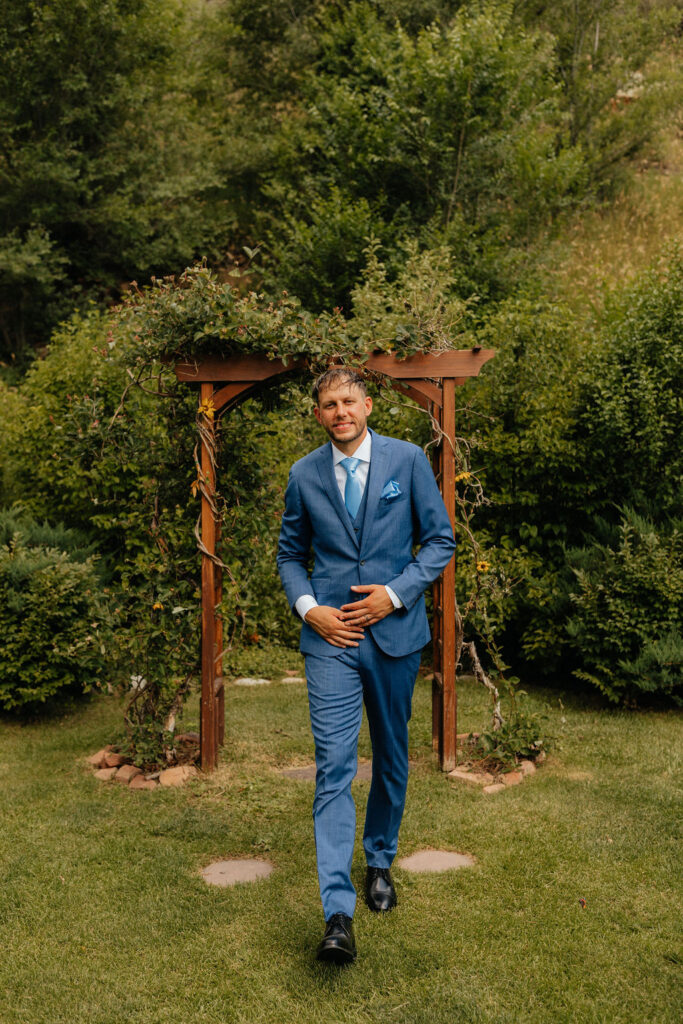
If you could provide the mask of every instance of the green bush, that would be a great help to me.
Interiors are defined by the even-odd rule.
[[[154,695],[159,718],[165,721],[179,685],[196,662],[199,648],[195,593],[199,567],[193,530],[198,505],[190,492],[196,397],[189,388],[176,386],[175,400],[163,402],[131,386],[124,409],[118,408],[129,378],[129,338],[121,328],[114,337],[107,317],[94,309],[84,315],[76,315],[56,331],[46,357],[34,363],[19,386],[8,392],[12,401],[0,409],[0,431],[4,439],[2,474],[2,502],[23,508],[34,520],[59,518],[67,529],[32,525],[30,542],[70,552],[70,562],[82,561],[94,546],[100,558],[97,568],[110,587],[110,613],[116,621],[116,638],[107,649],[107,680],[128,691],[131,675],[144,675],[149,684],[145,703]],[[7,533],[26,534],[25,515],[18,522],[0,523],[0,539],[7,543]],[[169,611],[162,624],[153,606],[160,601]],[[172,372],[166,369],[162,385],[173,387]],[[186,614],[172,616],[172,608],[186,608]],[[84,623],[95,619],[83,610]]]
[[[571,597],[573,612],[567,623],[567,631],[582,662],[575,675],[597,687],[611,702],[628,701],[654,694],[670,698],[683,705],[683,640],[680,629],[683,618],[683,532],[681,522],[658,526],[627,508],[612,543],[591,545],[568,553],[576,578],[576,585]]]
[[[36,520],[59,516],[68,527],[31,526],[32,542],[69,551],[73,562],[97,549],[100,569],[110,587],[112,616],[116,617],[116,641],[108,652],[108,678],[134,699],[126,714],[131,750],[145,763],[153,763],[168,740],[166,723],[197,675],[200,631],[199,600],[200,561],[194,533],[200,498],[193,496],[196,394],[187,384],[179,385],[168,367],[144,387],[160,386],[170,397],[159,399],[131,386],[122,409],[118,405],[130,379],[126,369],[137,364],[130,348],[139,343],[119,324],[114,335],[108,318],[96,310],[75,317],[56,331],[46,356],[32,366],[20,386],[5,390],[10,401],[0,407],[0,432],[6,441],[2,453],[2,501],[21,507]],[[226,645],[257,645],[259,637],[294,643],[297,627],[274,571],[279,522],[288,469],[306,443],[304,419],[288,407],[285,390],[281,409],[272,413],[260,399],[247,402],[220,423],[219,480],[225,500],[221,553],[235,581],[225,572],[224,603]],[[26,533],[26,516],[0,515],[0,542],[7,543],[17,532]],[[132,675],[146,679],[144,692],[129,692]]]
[[[8,542],[0,544],[0,707],[4,710],[31,709],[43,704],[55,695],[85,693],[97,687],[103,676],[108,630],[101,589],[93,556],[75,558],[66,551],[28,540],[18,532]]]
[[[548,753],[550,745],[544,725],[547,717],[544,713],[527,711],[525,707],[513,706],[511,716],[497,729],[490,729],[479,733],[476,739],[471,733],[471,754],[481,759],[482,763],[495,769],[514,768],[521,759],[536,759],[542,753]],[[518,691],[519,702],[524,698],[524,691]]]
[[[618,517],[615,508],[627,505],[648,513],[656,520],[670,513],[680,503],[680,483],[683,476],[683,453],[680,442],[683,425],[683,251],[676,247],[663,253],[648,272],[642,274],[636,284],[608,296],[604,312],[586,340],[577,369],[578,384],[573,415],[578,464],[576,469],[592,511],[615,521]]]
[[[479,342],[498,351],[472,387],[459,390],[458,429],[473,440],[472,459],[490,503],[477,516],[477,533],[493,572],[502,573],[510,583],[499,602],[488,604],[498,636],[518,672],[570,677],[574,670],[591,672],[577,638],[565,626],[576,613],[571,596],[578,589],[565,552],[601,544],[602,521],[615,530],[627,505],[652,521],[656,533],[668,535],[667,523],[678,505],[683,469],[679,439],[683,431],[680,396],[683,390],[683,262],[677,249],[667,252],[635,283],[606,297],[605,308],[582,323],[565,307],[539,299],[521,298],[503,303],[475,333]],[[475,570],[459,559],[458,581],[465,592]],[[661,655],[650,652],[648,664]]]
[[[572,411],[576,398],[576,367],[581,340],[568,308],[539,299],[526,297],[502,303],[476,331],[477,343],[496,349],[496,355],[474,382],[456,391],[458,433],[471,439],[471,464],[481,482],[488,502],[478,511],[475,526],[484,561],[490,565],[485,584],[498,580],[494,599],[488,602],[487,615],[507,658],[520,674],[528,675],[529,669],[555,674],[566,659],[567,637],[555,604],[566,564],[565,545],[578,545],[590,522],[585,489],[577,471],[578,462]],[[457,561],[458,597],[463,603],[478,575],[474,559],[463,557],[462,550]]]
[[[0,510],[0,545],[7,546],[16,541],[28,548],[48,548],[66,552],[72,561],[80,563],[86,562],[90,556],[96,556],[96,544],[83,532],[65,527],[61,524],[53,525],[46,521],[37,522],[18,507],[11,510]],[[98,565],[98,571],[102,568]]]

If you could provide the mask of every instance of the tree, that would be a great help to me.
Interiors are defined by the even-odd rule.
[[[50,327],[86,295],[107,298],[124,280],[185,264],[214,238],[217,212],[205,210],[206,191],[214,185],[208,140],[188,93],[182,41],[185,28],[180,4],[167,0],[161,6],[149,0],[3,0],[0,23],[0,185],[0,328],[5,352],[19,350],[27,343],[45,339]]]
[[[570,136],[573,143],[585,147],[594,176],[603,185],[609,178],[612,165],[638,149],[651,137],[661,121],[661,114],[667,103],[666,72],[661,59],[664,47],[674,41],[681,23],[681,5],[673,0],[648,0],[637,4],[623,0],[517,0],[513,6],[517,18],[524,24],[550,32],[555,40],[559,73],[570,120]]]
[[[348,305],[352,283],[360,276],[368,237],[377,237],[390,267],[404,262],[403,242],[417,237],[427,247],[444,240],[460,258],[458,272],[464,294],[474,289],[500,296],[510,251],[527,243],[534,230],[581,193],[583,177],[581,149],[568,143],[551,38],[515,27],[505,5],[493,4],[471,12],[463,7],[447,25],[433,24],[411,35],[400,24],[387,24],[366,1],[327,16],[321,31],[316,62],[300,76],[297,110],[282,116],[281,133],[288,132],[277,155],[278,163],[265,190],[267,203],[257,221],[275,259],[277,282],[296,291],[308,307]]]

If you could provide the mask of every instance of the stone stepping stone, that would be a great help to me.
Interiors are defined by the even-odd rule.
[[[316,767],[315,764],[285,769],[280,770],[280,774],[285,777],[297,780],[310,780],[314,781],[316,776]],[[354,780],[371,781],[372,775],[372,762],[361,762],[358,766],[357,772]]]
[[[297,780],[315,780],[316,772],[316,765],[309,765],[307,766],[297,767],[280,770],[280,774],[285,777]]]
[[[439,850],[423,850],[398,860],[398,865],[408,871],[416,873],[439,873],[460,868],[474,866],[474,858],[468,855],[455,852]]]
[[[233,886],[239,883],[246,883],[270,876],[273,870],[273,866],[270,862],[260,859],[229,859],[214,862],[202,870],[201,875],[208,884],[223,887]]]
[[[306,766],[282,769],[278,772],[283,776],[297,780],[315,780],[316,774],[316,766],[314,764]],[[357,771],[353,781],[372,781],[372,762],[364,761],[358,764]],[[414,770],[412,762],[409,766],[409,771]]]
[[[285,684],[305,684],[306,682],[305,677],[297,675],[293,676],[287,675],[281,679],[281,682]]]
[[[233,685],[240,686],[248,686],[246,687],[254,686],[269,685],[272,681],[266,678],[250,677],[241,677],[233,680]]]

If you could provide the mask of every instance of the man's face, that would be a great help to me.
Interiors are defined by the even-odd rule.
[[[372,399],[363,395],[357,385],[341,384],[319,393],[318,404],[314,409],[315,417],[334,443],[341,449],[350,453],[357,448],[367,434],[367,419],[372,409]]]

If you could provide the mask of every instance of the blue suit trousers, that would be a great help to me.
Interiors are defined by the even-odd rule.
[[[420,650],[398,659],[385,654],[368,632],[357,648],[347,648],[337,657],[306,656],[306,673],[317,769],[313,815],[319,882],[325,920],[340,912],[353,917],[357,894],[350,878],[356,827],[355,805],[351,792],[351,784],[357,769],[357,746],[364,702],[366,708],[373,752],[373,773],[366,815],[363,842],[367,864],[373,867],[389,868],[396,854],[399,829],[404,808],[408,775],[408,724],[411,714],[412,696],[420,660]]]

